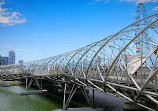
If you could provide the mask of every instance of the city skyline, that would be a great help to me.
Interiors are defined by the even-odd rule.
[[[45,58],[53,56],[83,47],[93,42],[95,42],[115,33],[126,26],[136,21],[135,20],[135,15],[137,4],[140,0],[131,0],[131,2],[128,0],[117,0],[119,1],[113,0],[87,0],[75,1],[69,0],[65,1],[61,0],[57,1],[58,0],[44,2],[44,4],[42,0],[37,1],[25,0],[19,2],[19,0],[12,1],[6,0],[0,0],[0,15],[5,12],[9,12],[8,19],[1,18],[0,21],[1,24],[0,27],[1,38],[0,43],[1,44],[0,49],[0,54],[3,56],[7,56],[7,51],[14,50],[17,56],[16,62],[17,64],[19,60],[30,61]],[[144,3],[148,16],[157,12],[158,0],[144,0]]]

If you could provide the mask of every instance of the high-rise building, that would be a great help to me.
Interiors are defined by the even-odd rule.
[[[2,65],[2,56],[0,54],[0,65]]]
[[[8,64],[15,64],[15,55],[14,51],[9,51],[9,57]]]
[[[8,57],[2,57],[0,54],[0,65],[8,65]]]
[[[4,65],[8,65],[8,57],[2,57],[1,60],[1,64]]]

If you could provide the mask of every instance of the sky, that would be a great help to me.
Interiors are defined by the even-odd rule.
[[[24,60],[24,62],[45,58],[53,56],[85,46],[93,42],[95,42],[115,33],[132,23],[135,22],[135,15],[137,4],[138,3],[143,1],[148,15],[158,12],[158,0],[0,0],[0,55],[4,56],[8,56],[8,51],[14,50],[16,54],[16,64],[20,60]]]

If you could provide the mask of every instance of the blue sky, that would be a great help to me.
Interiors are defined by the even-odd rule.
[[[121,29],[135,21],[135,17],[136,7],[138,2],[143,1],[146,7],[147,15],[150,15],[156,13],[158,4],[158,0],[0,0],[0,55],[4,56],[8,56],[8,51],[13,49],[16,53],[16,63],[20,60],[29,61],[53,56],[82,47],[91,43],[102,39],[108,36],[117,32]]]

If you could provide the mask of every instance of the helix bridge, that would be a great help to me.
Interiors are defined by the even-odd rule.
[[[153,111],[157,111],[158,101],[158,42],[156,42],[156,38],[158,41],[158,12],[135,22],[124,28],[116,33],[105,38],[101,40],[90,44],[84,47],[71,51],[55,56],[39,60],[28,62],[22,64],[8,65],[0,65],[0,79],[5,82],[6,79],[17,78],[25,78],[23,79],[31,78],[29,83],[27,87],[30,87],[31,83],[35,80],[37,84],[39,84],[38,80],[45,79],[51,80],[51,81],[56,83],[63,84],[64,93],[70,84],[71,84],[70,92],[67,99],[64,94],[63,108],[66,109],[70,103],[71,99],[78,88],[82,88],[81,89],[89,105],[92,105],[86,93],[85,88],[90,88],[99,90],[110,94],[114,96],[120,97],[126,99],[135,104],[149,110]],[[146,24],[143,23],[147,20]],[[136,26],[139,25],[139,27]]]

